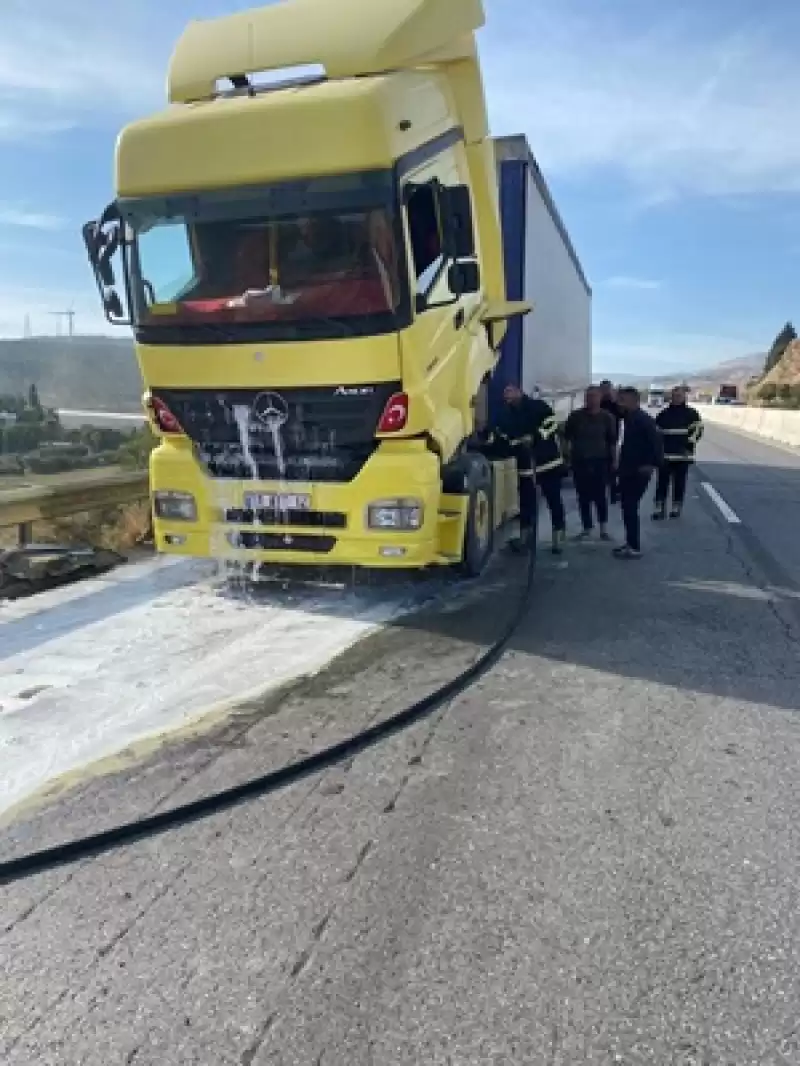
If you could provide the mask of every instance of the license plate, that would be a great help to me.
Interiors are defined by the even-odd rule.
[[[311,509],[311,494],[293,493],[287,494],[281,493],[279,494],[246,494],[244,498],[245,510],[298,511]]]

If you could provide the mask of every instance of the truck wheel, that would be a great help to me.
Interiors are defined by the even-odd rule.
[[[473,454],[466,457],[469,464],[467,476],[468,506],[462,561],[457,569],[466,577],[477,577],[483,572],[493,551],[494,541],[494,491],[492,469],[488,461],[482,456]]]

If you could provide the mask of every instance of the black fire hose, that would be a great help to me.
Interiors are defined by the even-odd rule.
[[[536,561],[535,545],[530,551],[526,579],[517,608],[500,638],[462,673],[422,699],[387,719],[319,752],[246,782],[187,804],[88,836],[50,847],[0,863],[0,885],[7,885],[41,873],[78,862],[204,819],[247,801],[270,794],[351,758],[428,717],[443,705],[463,692],[497,663],[528,611],[532,598]]]

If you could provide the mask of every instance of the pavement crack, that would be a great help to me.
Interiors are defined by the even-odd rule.
[[[788,644],[795,651],[800,643],[800,636],[795,626],[784,615],[779,606],[779,597],[778,590],[768,580],[766,575],[760,576],[755,565],[746,549],[742,552],[737,550],[738,543],[733,534],[729,532],[727,536],[726,554],[740,566],[745,576],[755,588],[759,589],[765,594],[763,601],[767,610],[777,623]]]
[[[335,904],[327,912],[319,922],[312,928],[311,935],[311,941],[299,955],[295,961],[290,971],[290,979],[294,980],[300,975],[310,962],[313,951],[316,946],[322,938],[333,917],[335,910]]]
[[[346,873],[343,879],[343,883],[348,884],[352,882],[372,849],[374,846],[374,840],[370,839],[366,843],[361,849],[352,868]]]
[[[240,1057],[240,1066],[251,1066],[263,1043],[278,1020],[278,1013],[274,1012],[269,1015],[264,1024],[258,1032],[254,1040],[242,1053]]]

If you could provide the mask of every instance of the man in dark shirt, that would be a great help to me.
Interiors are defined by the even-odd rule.
[[[625,545],[614,550],[615,557],[622,559],[640,558],[641,554],[639,507],[653,474],[662,464],[664,456],[661,437],[653,419],[640,408],[640,394],[635,388],[627,387],[619,390],[619,399],[623,412],[622,441],[619,451],[617,467],[623,520],[626,537]]]
[[[602,393],[598,387],[590,386],[585,393],[585,405],[570,414],[565,425],[564,436],[569,446],[572,471],[583,528],[577,539],[585,540],[590,536],[593,528],[593,509],[596,510],[601,540],[610,540],[607,528],[609,515],[608,490],[618,435],[616,421],[610,413],[602,408]]]

